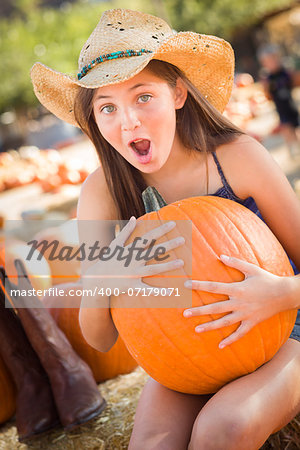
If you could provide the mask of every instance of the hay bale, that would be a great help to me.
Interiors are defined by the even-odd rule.
[[[294,420],[289,423],[289,424],[278,432],[271,436],[261,448],[261,450],[275,450],[273,449],[280,450],[300,450],[300,414],[298,414]]]
[[[132,430],[135,411],[141,391],[148,378],[147,374],[139,366],[135,371],[127,375],[122,375],[99,385],[99,389],[107,402],[107,406],[100,416],[85,425],[81,425],[77,429],[67,433],[62,429],[57,429],[39,437],[27,444],[19,443],[14,420],[7,422],[0,430],[0,450],[35,450],[123,450],[127,449]],[[260,450],[300,450],[300,414],[291,423],[274,435],[270,437]]]
[[[127,449],[129,440],[132,430],[133,422],[135,411],[141,390],[149,376],[140,368],[128,375],[121,375],[113,379],[107,381],[99,385],[99,390],[107,402],[107,407],[102,414],[85,425],[80,426],[71,432],[66,433],[63,429],[56,429],[44,435],[34,439],[27,444],[22,444],[18,442],[18,437],[14,419],[8,422],[4,426],[0,428],[0,450],[12,450],[16,449],[21,450],[36,449],[55,450],[119,450]]]

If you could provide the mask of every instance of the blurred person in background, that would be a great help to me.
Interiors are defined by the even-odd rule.
[[[300,123],[298,110],[292,96],[292,90],[296,85],[296,76],[284,67],[280,55],[279,46],[272,44],[268,44],[259,48],[257,56],[262,67],[262,81],[267,98],[274,102],[280,121],[280,131],[284,138],[291,157],[300,156],[300,147],[299,127]]]

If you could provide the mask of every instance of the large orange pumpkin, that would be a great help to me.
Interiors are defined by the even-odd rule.
[[[0,405],[0,425],[8,420],[14,415],[16,407],[16,389],[11,376],[3,361],[0,356],[0,400],[1,398]]]
[[[133,299],[123,294],[117,297],[111,297],[112,316],[120,334],[134,358],[155,380],[172,389],[182,392],[196,394],[214,393],[225,384],[234,379],[251,372],[272,358],[278,350],[288,338],[296,318],[296,310],[282,312],[257,325],[239,340],[222,349],[217,348],[220,341],[237,329],[238,324],[199,334],[195,332],[195,326],[223,315],[202,316],[187,318],[183,317],[184,308],[142,308],[150,303],[148,297],[138,296],[134,301],[139,302],[140,308],[125,308],[126,301]],[[229,282],[242,280],[245,276],[237,270],[224,265],[217,257],[222,254],[230,255],[258,265],[276,275],[287,276],[294,275],[287,256],[279,242],[266,225],[253,213],[245,207],[230,200],[211,196],[205,196],[185,199],[163,207],[147,214],[138,219],[137,226],[128,243],[133,241],[136,236],[143,236],[145,229],[154,228],[152,220],[161,221],[177,220],[177,226],[157,242],[165,241],[185,233],[182,220],[192,220],[192,236],[186,235],[186,244],[168,253],[172,259],[181,258],[186,261],[185,267],[157,276],[147,277],[142,280],[151,286],[172,287],[167,276],[173,277],[173,286],[179,286],[182,293],[188,297],[191,291],[183,287],[184,281],[188,278],[193,279]],[[226,299],[224,295],[219,295],[193,290],[192,295],[192,306],[198,306]],[[164,303],[164,297],[155,297],[156,306],[158,298]],[[147,212],[151,209],[152,192]]]
[[[115,377],[120,374],[127,374],[137,367],[137,363],[129,353],[123,341],[120,337],[111,349],[105,353],[98,351],[89,345],[85,340],[81,332],[78,316],[81,297],[80,293],[82,289],[82,285],[78,283],[67,283],[69,284],[56,285],[54,288],[62,290],[65,295],[58,297],[51,296],[50,293],[43,299],[43,302],[53,317],[60,328],[65,334],[76,352],[90,367],[97,382],[101,382]],[[59,300],[64,308],[57,308]]]

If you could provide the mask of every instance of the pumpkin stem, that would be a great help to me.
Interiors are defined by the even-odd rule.
[[[142,193],[142,197],[145,208],[146,213],[148,213],[153,211],[157,211],[163,207],[167,205],[167,204],[163,198],[159,193],[155,187],[148,186]]]

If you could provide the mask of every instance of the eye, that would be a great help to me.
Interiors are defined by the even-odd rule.
[[[148,94],[144,94],[144,95],[139,96],[139,100],[142,100],[139,102],[144,103],[145,103],[149,101],[152,96]]]
[[[112,105],[107,105],[101,108],[101,112],[104,112],[106,114],[110,114],[114,111],[115,107]]]

